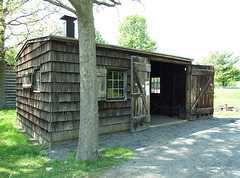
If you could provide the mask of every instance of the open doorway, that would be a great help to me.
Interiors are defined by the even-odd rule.
[[[185,114],[186,110],[185,106],[186,102],[185,103],[186,97],[186,65],[159,62],[155,61],[151,61],[151,73],[150,80],[151,84],[150,101],[150,110],[152,123],[159,122],[160,119],[169,120],[166,122],[176,121],[176,119],[185,119]]]

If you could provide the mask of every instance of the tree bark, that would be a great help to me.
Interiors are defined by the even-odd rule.
[[[96,54],[95,31],[93,13],[93,3],[100,5],[103,5],[113,7],[116,5],[120,5],[120,3],[114,0],[110,0],[110,3],[106,3],[105,1],[89,0],[69,0],[69,1],[75,9],[70,8],[63,4],[59,2],[50,0],[44,0],[55,5],[66,9],[72,12],[77,15],[78,21],[79,50],[80,70],[80,116],[79,137],[78,148],[76,158],[78,160],[96,160],[98,157],[98,129],[99,125],[98,110],[97,80],[96,71]]]
[[[0,0],[0,110],[2,110],[5,106],[4,88],[4,71],[5,61],[4,63],[5,55],[4,42],[4,38],[6,26],[5,24],[6,14],[4,11],[3,6],[3,0]]]
[[[82,6],[76,8],[78,21],[79,50],[80,70],[80,116],[79,137],[78,148],[76,158],[78,160],[96,160],[98,157],[98,130],[99,124],[98,111],[98,107],[96,77],[96,54],[95,33],[93,13],[93,9],[92,0],[80,0],[76,1]]]
[[[6,23],[5,25],[6,14],[5,10],[3,8],[3,0],[0,0],[0,60],[2,60],[2,62],[5,58],[5,51],[4,47],[5,35]]]

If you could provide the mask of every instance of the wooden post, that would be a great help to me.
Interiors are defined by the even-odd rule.
[[[192,67],[193,66],[189,65],[187,66],[186,85],[186,118],[187,120],[191,120],[191,79]]]
[[[173,64],[172,67],[173,72],[172,75],[172,101],[171,105],[172,109],[172,117],[175,117],[176,115],[176,109],[180,109],[178,108],[176,108],[176,96],[175,91],[176,93],[175,89],[176,85],[176,71],[175,64]]]

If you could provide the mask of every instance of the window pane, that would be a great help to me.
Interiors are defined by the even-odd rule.
[[[151,78],[151,92],[154,93],[160,93],[160,77],[154,77],[156,78]]]
[[[114,79],[118,79],[118,72],[115,71],[114,74]]]
[[[123,81],[119,81],[119,88],[123,88]]]
[[[118,88],[118,81],[114,81],[114,88]]]
[[[110,88],[112,88],[112,81],[108,81],[107,83],[107,87]]]
[[[36,83],[36,88],[34,89],[39,90],[40,88],[40,82],[38,80]]]
[[[107,92],[107,97],[112,98],[113,97],[112,94],[112,89],[108,89]]]
[[[109,72],[108,73],[108,79],[112,79],[112,71],[111,71]]]
[[[36,91],[40,91],[41,83],[40,78],[41,80],[40,75],[41,75],[40,70],[36,70],[38,71],[35,71],[34,76],[34,90]]]
[[[40,71],[37,71],[36,74],[36,81],[40,81]]]
[[[118,92],[118,90],[116,89],[114,89],[113,97],[119,97]]]
[[[120,88],[119,93],[119,97],[123,97],[123,89],[121,90]]]
[[[119,72],[119,79],[122,80],[123,80],[123,75],[124,77],[123,72]]]

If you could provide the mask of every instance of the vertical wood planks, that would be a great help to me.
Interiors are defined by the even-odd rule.
[[[212,66],[207,66],[193,65],[192,68],[192,75],[191,80],[192,84],[191,89],[191,114],[202,115],[206,114],[211,115],[213,114],[213,107],[214,81],[214,67]]]
[[[148,128],[150,123],[150,75],[151,69],[150,60],[146,58],[134,56],[132,56],[131,63],[131,106],[130,131],[132,132],[136,132],[144,130]]]

